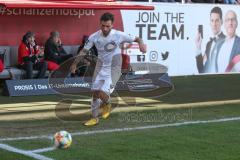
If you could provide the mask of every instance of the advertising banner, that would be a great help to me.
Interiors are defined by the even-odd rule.
[[[13,96],[22,96],[37,95],[60,94],[64,95],[69,94],[83,95],[87,96],[91,96],[92,81],[91,77],[86,77],[82,78],[76,77],[78,78],[60,78],[38,79],[14,80],[5,80],[5,87],[3,91],[4,95]],[[158,74],[130,75],[122,75],[117,83],[115,87],[115,92],[119,94],[119,95],[123,95],[127,97],[131,97],[132,95],[142,97],[143,95],[145,98],[147,94],[150,97],[160,96],[160,95],[168,93],[173,87],[173,86],[169,77],[167,73],[156,73]]]
[[[170,76],[224,73],[232,72],[240,72],[240,38],[237,36],[240,35],[240,28],[238,25],[240,14],[240,6],[231,5],[195,4],[159,3],[150,3],[155,6],[155,10],[151,11],[137,10],[102,10],[62,9],[42,9],[30,8],[26,9],[22,8],[14,9],[0,9],[0,46],[18,46],[24,34],[30,30],[35,33],[38,44],[44,45],[51,31],[56,30],[60,32],[63,45],[81,45],[83,35],[89,35],[100,29],[99,20],[100,16],[105,12],[110,12],[115,15],[114,28],[125,32],[132,35],[141,37],[147,45],[147,54],[140,53],[136,47],[131,48],[124,52],[130,55],[130,63],[145,63],[149,62],[163,65],[167,67]],[[142,4],[149,5],[149,3],[140,3]]]
[[[131,62],[145,62],[159,63],[168,67],[168,71],[169,75],[192,75],[206,73],[215,73],[240,72],[240,36],[240,27],[238,27],[238,23],[240,16],[240,7],[238,6],[221,5],[179,4],[159,4],[155,3],[155,11],[129,11],[125,10],[121,11],[124,31],[130,34],[140,36],[147,45],[148,52],[145,56],[139,53],[135,54],[129,49],[129,55],[131,55]]]

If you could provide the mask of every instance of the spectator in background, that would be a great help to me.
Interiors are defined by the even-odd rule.
[[[4,65],[1,59],[0,60],[0,71],[1,73],[4,69]]]
[[[56,70],[58,69],[60,64],[72,57],[74,56],[71,54],[67,54],[67,53],[64,49],[61,41],[59,32],[57,31],[52,31],[49,38],[46,42],[45,45],[44,56],[47,61],[48,65],[48,70],[53,71],[51,70]]]
[[[22,41],[18,49],[18,61],[19,67],[25,70],[26,72],[26,78],[28,79],[32,79],[33,77],[33,69],[37,70],[39,71],[37,77],[38,78],[44,78],[47,68],[47,63],[44,61],[40,59],[43,55],[44,53],[36,43],[35,38],[35,36],[33,32],[28,31],[24,36],[23,35]]]
[[[3,53],[0,54],[0,71],[1,73],[4,69],[4,58],[6,50],[6,48],[3,52]]]

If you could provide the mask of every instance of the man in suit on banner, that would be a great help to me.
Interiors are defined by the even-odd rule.
[[[220,46],[220,50],[216,58],[216,71],[220,73],[229,72],[240,72],[240,36],[239,38],[236,34],[236,31],[238,24],[237,16],[235,12],[231,10],[230,10],[226,13],[224,21],[224,25],[226,32],[227,35],[222,44],[221,43],[217,44]]]
[[[215,70],[211,70],[211,59],[213,59],[212,56],[215,56],[219,49],[215,49],[217,43],[221,42],[225,37],[225,36],[221,30],[221,27],[223,23],[222,18],[222,12],[221,8],[217,7],[215,7],[211,10],[210,15],[210,24],[213,35],[207,43],[206,48],[204,53],[202,53],[201,46],[202,42],[202,38],[203,38],[200,32],[197,35],[195,43],[196,45],[197,50],[196,53],[196,61],[198,72],[200,73],[215,72]],[[215,51],[215,55],[213,55],[213,51],[214,53]]]

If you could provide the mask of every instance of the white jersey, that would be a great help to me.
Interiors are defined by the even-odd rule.
[[[108,77],[112,77],[111,75],[111,71],[112,67],[116,67],[116,65],[122,65],[120,62],[119,55],[121,55],[121,47],[122,43],[126,42],[130,43],[134,41],[136,37],[131,37],[131,36],[123,32],[113,29],[112,29],[107,37],[103,36],[102,31],[100,30],[96,32],[91,35],[90,36],[84,47],[84,49],[89,50],[94,44],[97,49],[98,53],[98,59],[95,71],[95,78],[99,80],[101,79],[105,80],[107,76]]]
[[[100,90],[110,95],[111,93],[114,89],[114,87],[118,80],[121,75],[122,57],[121,52],[121,45],[125,42],[131,43],[136,39],[132,37],[131,36],[126,34],[123,32],[112,29],[107,37],[103,36],[102,31],[100,30],[96,32],[91,35],[90,36],[84,47],[84,49],[89,50],[94,44],[97,49],[98,53],[98,58],[94,73],[93,80],[92,90]]]

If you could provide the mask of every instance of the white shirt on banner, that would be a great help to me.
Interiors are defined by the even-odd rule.
[[[219,52],[218,58],[217,61],[218,68],[218,72],[223,73],[224,73],[229,63],[229,60],[233,46],[233,45],[235,38],[234,36],[233,38],[229,39],[225,39],[225,40]]]

